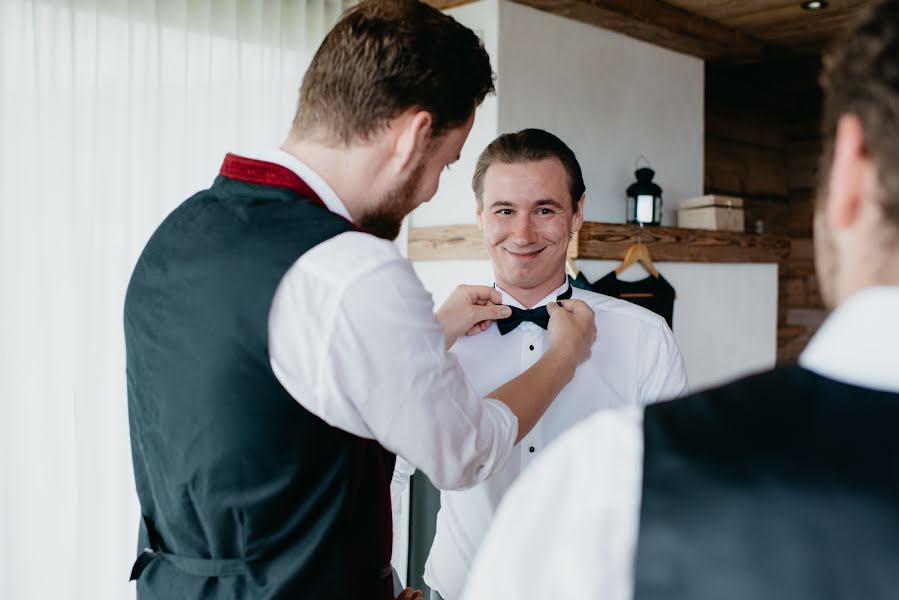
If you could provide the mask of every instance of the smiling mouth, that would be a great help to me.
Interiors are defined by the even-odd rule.
[[[506,248],[506,252],[515,258],[525,260],[532,259],[538,256],[545,248],[541,248],[532,252],[526,253],[514,252],[507,249]]]

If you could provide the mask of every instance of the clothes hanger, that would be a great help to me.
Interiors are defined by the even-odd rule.
[[[629,247],[623,261],[615,270],[616,275],[619,275],[636,262],[640,262],[650,275],[658,279],[660,275],[652,263],[651,255],[648,247],[642,243],[642,237],[643,223],[639,223],[638,242]]]

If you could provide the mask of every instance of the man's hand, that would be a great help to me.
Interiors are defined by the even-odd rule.
[[[423,596],[421,590],[414,590],[411,588],[407,587],[400,593],[396,600],[423,600]]]
[[[569,352],[579,365],[590,357],[592,345],[596,339],[595,315],[591,308],[581,300],[565,300],[558,302],[550,302],[547,307],[550,318],[548,326],[549,350]]]
[[[505,318],[511,315],[511,308],[499,304],[502,300],[501,294],[493,288],[485,286],[459,285],[450,295],[437,311],[436,316],[442,325],[446,341],[446,348],[449,349],[461,335],[473,335],[486,329],[494,320]]]

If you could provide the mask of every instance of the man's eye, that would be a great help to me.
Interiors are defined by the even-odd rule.
[[[542,208],[538,210],[538,214],[545,215],[552,214],[552,210],[548,208]]]
[[[501,209],[497,211],[497,214],[502,215],[511,215],[512,213],[511,209]]]

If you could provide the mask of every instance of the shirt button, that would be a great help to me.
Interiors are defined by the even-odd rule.
[[[534,350],[534,346],[532,345],[530,345],[529,348],[532,352]]]
[[[529,448],[529,452],[534,453],[535,451],[535,447],[531,446]]]

